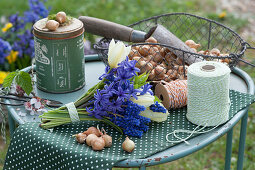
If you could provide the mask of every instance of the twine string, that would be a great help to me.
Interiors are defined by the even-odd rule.
[[[169,100],[169,108],[166,109],[171,109],[180,108],[187,105],[187,80],[177,80],[175,81],[168,82],[162,81],[161,83],[166,90],[167,92],[167,96],[166,96]],[[161,95],[163,95],[163,92],[160,92]]]
[[[166,141],[171,143],[175,143],[184,142],[188,145],[190,145],[190,144],[187,140],[194,134],[202,134],[207,133],[217,128],[220,124],[217,125],[210,129],[206,131],[201,131],[207,127],[207,123],[206,122],[204,126],[202,125],[198,125],[191,131],[192,130],[179,129],[175,130],[172,132],[166,135]],[[182,138],[177,135],[177,133],[189,133],[190,135],[185,138]],[[178,140],[169,140],[169,135],[172,135],[172,133],[175,138],[180,139]],[[201,126],[203,127],[199,129],[200,130],[196,130]]]

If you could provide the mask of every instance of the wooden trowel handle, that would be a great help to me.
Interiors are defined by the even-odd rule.
[[[80,15],[79,20],[83,22],[85,30],[85,32],[86,32],[101,36],[108,38],[112,38],[123,41],[132,42],[143,42],[145,38],[145,33],[140,31],[134,30],[132,28],[105,20],[92,17],[85,16],[81,16]]]

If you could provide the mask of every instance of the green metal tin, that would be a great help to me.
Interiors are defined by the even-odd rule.
[[[35,47],[36,74],[37,81],[36,82],[37,88],[44,91],[54,93],[62,93],[71,92],[77,90],[81,88],[85,85],[84,60],[84,51],[83,34],[84,32],[83,23],[77,19],[73,18],[70,24],[63,26],[59,27],[56,31],[50,31],[45,28],[47,17],[38,21],[34,24],[33,28]]]

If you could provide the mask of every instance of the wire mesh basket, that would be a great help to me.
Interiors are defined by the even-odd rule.
[[[128,44],[133,46],[129,55],[129,59],[137,60],[137,67],[141,69],[140,73],[146,72],[150,72],[149,80],[152,81],[164,80],[168,82],[172,80],[181,79],[186,79],[188,65],[184,56],[192,56],[195,62],[203,60],[214,60],[225,63],[231,68],[235,67],[241,59],[249,45],[235,32],[229,28],[215,21],[190,14],[182,13],[173,13],[169,14],[166,14],[145,19],[130,25],[128,25],[136,30],[147,32],[153,27],[160,24],[166,28],[184,42],[187,40],[192,40],[197,43],[197,47],[193,48],[193,52],[186,51],[163,44],[157,43],[157,41],[150,39],[143,43]],[[108,47],[111,39],[103,38],[96,44],[94,44],[94,47],[97,51],[99,56],[106,65],[107,63],[107,59]],[[182,52],[184,57],[178,57],[174,54]]]

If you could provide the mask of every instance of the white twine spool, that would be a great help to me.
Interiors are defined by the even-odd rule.
[[[231,70],[224,64],[219,62],[207,61],[195,63],[188,67],[187,81],[188,89],[187,118],[191,122],[197,125],[213,126],[217,126],[227,121],[229,118],[230,101],[229,96],[229,88],[230,74]]]
[[[210,61],[202,61],[204,62],[193,63],[188,69],[187,79],[188,91],[187,113],[186,115],[187,119],[198,126],[192,130],[177,129],[170,133],[166,135],[167,142],[176,143],[184,141],[187,144],[190,144],[186,141],[194,134],[201,134],[209,132],[216,128],[221,124],[225,122],[229,119],[229,113],[230,105],[229,92],[230,70],[227,66],[222,63]],[[186,138],[182,138],[176,134],[185,133],[190,134]],[[169,135],[173,135],[177,140],[168,140]],[[215,126],[210,129],[206,131],[201,131],[208,126]]]

